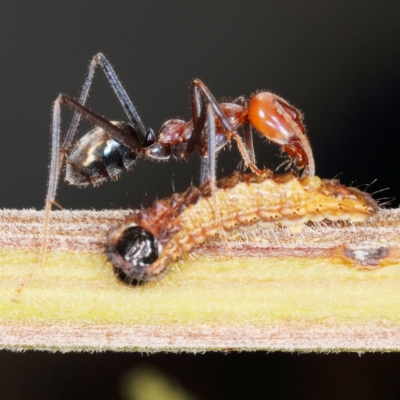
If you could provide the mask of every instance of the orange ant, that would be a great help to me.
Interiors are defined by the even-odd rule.
[[[200,184],[210,183],[211,191],[215,190],[216,169],[215,164],[216,154],[233,138],[236,142],[247,167],[257,174],[263,174],[255,165],[251,126],[255,127],[262,135],[282,146],[296,168],[303,169],[303,175],[314,176],[315,168],[311,148],[306,136],[301,113],[283,99],[269,92],[256,93],[249,101],[241,97],[230,103],[218,103],[209,90],[201,80],[193,79],[191,86],[191,103],[192,119],[188,122],[177,119],[173,119],[164,123],[157,137],[151,129],[146,130],[133,104],[110,63],[103,54],[99,53],[92,59],[88,69],[88,73],[78,100],[61,93],[54,103],[52,125],[52,144],[50,170],[45,208],[43,241],[39,260],[36,266],[20,285],[15,299],[18,299],[23,289],[34,276],[44,261],[47,249],[50,213],[52,205],[57,203],[55,198],[59,177],[65,156],[66,158],[66,179],[71,185],[84,186],[90,184],[99,184],[110,178],[117,178],[124,169],[130,169],[140,155],[159,160],[165,160],[173,156],[177,158],[188,158],[197,146],[201,157]],[[85,106],[96,68],[99,64],[128,118],[128,122],[119,122],[109,121],[95,113]],[[75,112],[70,125],[60,148],[61,105],[66,105]],[[93,124],[94,128],[78,140],[70,151],[81,117]],[[244,131],[244,140],[237,132],[242,126]],[[211,117],[215,128],[207,129]],[[216,215],[218,211],[216,203]]]

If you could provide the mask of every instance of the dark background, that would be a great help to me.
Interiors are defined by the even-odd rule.
[[[51,105],[60,92],[78,96],[91,57],[100,50],[111,60],[146,125],[157,131],[164,121],[173,117],[189,118],[189,83],[195,77],[202,78],[217,98],[249,95],[259,89],[272,90],[302,110],[316,161],[317,175],[329,179],[339,173],[342,183],[358,185],[378,180],[368,191],[390,188],[375,197],[400,196],[398,156],[399,130],[398,118],[400,81],[400,1],[275,1],[267,0],[161,1],[21,1],[2,1],[0,7],[0,108],[1,127],[0,208],[43,208],[49,157]],[[82,354],[2,353],[0,359],[0,396],[7,399],[32,398],[118,398],[118,379],[125,371],[146,362],[155,365],[204,399],[255,398],[259,394],[297,398],[400,398],[400,359],[399,355],[300,355],[255,353],[190,355]],[[118,182],[108,183],[99,188],[78,190],[61,182],[58,200],[65,208],[121,208],[151,202],[156,195],[171,193],[172,178],[178,191],[197,179],[198,159],[194,155],[189,162],[158,163],[140,160],[134,171],[124,174]],[[99,68],[89,102],[91,108],[111,119],[123,119],[124,115]],[[278,152],[277,146],[256,140],[258,165],[274,168],[280,161],[272,156]],[[225,173],[231,171],[241,158],[234,152],[224,152],[219,164]],[[64,110],[63,119],[66,126],[71,114]]]

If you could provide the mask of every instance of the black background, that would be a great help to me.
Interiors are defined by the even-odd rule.
[[[316,161],[317,175],[329,179],[339,173],[342,183],[357,185],[379,180],[368,191],[390,188],[375,197],[400,196],[398,156],[399,130],[398,116],[400,80],[400,3],[396,1],[275,1],[267,0],[161,1],[21,1],[2,1],[0,7],[0,105],[1,131],[0,206],[7,208],[43,208],[49,156],[51,105],[59,92],[78,95],[91,57],[100,50],[111,60],[146,125],[157,131],[164,121],[173,117],[189,118],[189,83],[195,77],[202,78],[217,98],[247,96],[259,89],[272,90],[302,110]],[[15,354],[2,352],[0,359],[0,396],[7,399],[32,398],[118,398],[118,378],[124,371],[142,363],[153,363],[204,399],[267,397],[318,398],[400,398],[400,358],[396,355],[301,355],[255,353],[190,355],[80,354],[59,355],[36,353]],[[194,155],[189,162],[158,163],[140,160],[136,168],[116,182],[82,190],[60,183],[58,201],[66,208],[123,208],[151,202],[156,196],[171,193],[173,179],[177,190],[183,190],[197,177],[198,159]],[[111,119],[123,119],[124,115],[99,69],[89,102],[91,108]],[[259,166],[274,167],[279,163],[277,147],[256,139]],[[231,171],[240,159],[236,151],[223,153],[219,164],[224,173]],[[71,114],[64,110],[63,119],[66,126]]]

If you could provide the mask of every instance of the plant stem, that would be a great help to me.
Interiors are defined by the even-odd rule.
[[[221,256],[227,251],[217,240],[207,242],[186,259],[174,265],[168,275],[159,281],[139,287],[127,287],[116,280],[102,252],[106,234],[111,227],[124,219],[127,211],[52,211],[48,255],[45,264],[23,293],[20,304],[11,301],[19,282],[37,262],[42,232],[42,213],[30,210],[0,210],[0,347],[14,350],[37,349],[56,351],[186,351],[197,352],[209,350],[358,351],[379,351],[400,350],[400,297],[398,288],[400,276],[400,210],[383,210],[363,224],[333,223],[310,224],[301,233],[292,233],[286,228],[245,228],[230,238],[234,258]]]

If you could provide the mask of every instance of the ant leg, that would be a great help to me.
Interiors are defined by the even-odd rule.
[[[118,77],[115,71],[107,59],[102,53],[99,53],[94,56],[90,64],[89,64],[87,76],[82,88],[79,98],[79,102],[81,105],[85,105],[92,83],[96,67],[100,65],[109,83],[130,121],[139,129],[141,142],[145,139],[146,135],[145,128],[133,104]],[[62,147],[67,149],[70,145],[74,136],[80,121],[81,115],[79,112],[75,112],[69,128],[65,137]]]
[[[250,159],[253,164],[256,164],[255,154],[253,140],[253,136],[251,124],[249,122],[245,122],[247,123],[244,123],[244,143],[248,154]],[[248,102],[246,98],[244,101],[244,106],[247,110],[248,108]]]
[[[200,94],[198,90],[198,86],[195,84],[195,80],[193,80],[191,86],[191,105],[193,126],[193,130],[189,140],[186,147],[185,154],[185,158],[188,158],[193,151],[195,146],[199,144],[200,138],[204,129],[207,115],[207,110],[204,104],[202,104],[202,100]],[[200,157],[201,161],[200,168],[200,185],[203,185],[207,180],[209,175],[208,172],[208,164],[203,153],[201,148],[199,146]]]
[[[232,257],[232,252],[228,241],[227,236],[222,223],[218,201],[216,194],[217,189],[216,186],[216,153],[215,149],[216,145],[215,134],[215,117],[213,109],[211,104],[208,104],[207,109],[207,132],[206,132],[208,140],[208,153],[206,161],[207,180],[210,188],[211,196],[213,203],[214,212],[217,223],[219,234],[221,239],[229,255]]]
[[[195,127],[197,123],[197,121],[201,114],[203,107],[203,106],[198,86],[196,83],[199,80],[193,80],[191,84],[191,106],[193,125]]]
[[[93,59],[93,63],[97,61],[103,70],[112,88],[124,110],[131,122],[135,123],[139,127],[144,139],[145,133],[145,129],[143,124],[134,106],[122,84],[117,76],[115,71],[107,59],[102,53],[98,53]]]
[[[202,136],[205,132],[206,120],[208,118],[207,113],[207,107],[203,106],[201,111],[196,118],[196,122],[193,129],[192,134],[188,142],[185,153],[185,158],[189,157],[189,156],[193,151],[196,145],[200,144],[199,143]],[[202,149],[199,145],[199,149],[201,162],[200,169],[200,185],[206,183],[210,176],[209,169],[209,163],[207,159],[209,154],[213,152],[213,158],[215,159],[217,155],[215,147],[215,137],[211,140],[210,139],[210,135],[208,135],[208,141],[207,154],[203,154]],[[212,130],[214,137],[215,135],[215,128]],[[215,166],[214,168],[214,180],[215,178]]]
[[[67,152],[68,143],[64,140],[64,144],[60,147],[61,115],[61,105],[65,104],[87,120],[95,125],[100,127],[110,134],[110,136],[130,148],[139,152],[142,148],[138,138],[131,135],[127,135],[121,130],[102,117],[99,116],[69,96],[60,94],[54,103],[53,109],[52,126],[52,140],[50,170],[45,204],[44,215],[43,237],[39,260],[33,269],[25,278],[18,287],[16,294],[12,300],[18,303],[22,293],[27,284],[32,280],[39,269],[43,264],[45,260],[48,244],[48,238],[51,206],[55,203],[55,199],[60,173],[64,158]],[[70,139],[72,142],[73,136]]]
[[[293,126],[296,132],[298,141],[300,142],[301,148],[304,152],[307,158],[308,163],[306,167],[303,172],[303,177],[308,173],[312,178],[315,173],[315,163],[310,143],[307,137],[305,132],[305,128],[303,122],[303,117],[300,111],[293,107],[289,104],[278,99],[276,99],[277,103],[282,106],[285,111],[289,111],[292,118],[295,123]]]
[[[242,156],[247,167],[249,167],[252,171],[253,172],[258,175],[262,175],[263,171],[259,169],[256,165],[251,159],[245,144],[243,142],[242,138],[235,132],[229,132],[229,134],[236,142],[239,150]]]
[[[193,130],[189,140],[186,147],[185,154],[185,158],[189,157],[193,151],[196,145],[198,145],[206,123],[207,113],[207,109],[206,105],[202,105],[199,113],[197,110],[201,103],[196,103],[195,107],[196,112],[192,106],[192,112],[194,117],[193,122]],[[201,147],[199,150],[201,157],[204,157],[203,150]],[[193,107],[193,101],[192,104]]]
[[[262,174],[262,171],[256,168],[251,128],[250,124],[245,124],[245,143],[242,139],[234,130],[229,121],[224,114],[215,98],[201,80],[195,79],[191,85],[191,103],[193,127],[193,131],[186,148],[185,157],[188,157],[199,143],[201,135],[204,134],[204,130],[206,118],[206,104],[211,106],[213,110],[213,116],[218,119],[225,129],[228,139],[232,136],[237,143],[239,150],[247,166],[251,168],[254,173]],[[201,154],[202,157],[201,164],[200,183],[202,184],[211,176],[207,170],[207,164],[203,159],[205,155]],[[216,155],[215,145],[210,150],[210,137],[208,137],[208,151],[214,151],[214,158]],[[206,100],[205,105],[202,99],[202,95]],[[199,147],[200,153],[202,153],[202,149]],[[213,130],[215,136],[215,127]]]
[[[61,123],[60,102],[58,97],[54,104],[53,108],[52,127],[52,141],[51,154],[50,171],[44,213],[44,217],[43,238],[41,247],[39,260],[31,271],[18,286],[16,293],[12,300],[19,303],[23,291],[26,286],[34,277],[37,272],[44,262],[48,245],[49,221],[51,208],[54,201],[62,164],[65,153],[60,151],[60,121]]]
[[[209,160],[205,159],[208,158],[210,153],[213,154],[213,158],[215,159],[217,155],[216,149],[215,138],[214,136],[212,139],[209,133],[207,141],[208,144],[207,149],[207,154],[204,154],[204,149],[199,144],[201,138],[205,133],[206,119],[209,119],[207,113],[208,107],[202,103],[200,95],[197,86],[192,83],[191,88],[191,104],[192,112],[193,130],[185,150],[185,158],[188,158],[193,151],[196,145],[198,145],[201,160],[200,169],[200,185],[202,185],[209,181],[212,174],[209,173]],[[208,128],[208,132],[212,131],[215,137],[215,126],[212,130]],[[215,177],[215,166],[214,168],[214,181]],[[215,120],[212,122],[215,124]],[[215,119],[214,113],[213,116]]]
[[[229,255],[232,256],[232,252],[224,229],[221,220],[219,206],[216,195],[216,158],[217,154],[216,149],[215,115],[213,107],[209,102],[201,107],[201,101],[196,88],[192,83],[192,107],[194,127],[192,134],[187,146],[186,155],[190,154],[193,150],[196,143],[198,143],[202,135],[206,135],[207,141],[207,154],[201,156],[201,166],[200,179],[201,185],[207,183],[209,184],[214,212],[220,237]]]
[[[198,145],[201,159],[200,172],[200,185],[216,180],[216,168],[215,166],[217,154],[216,146],[215,127],[215,115],[213,111],[212,112],[212,127],[208,126],[211,121],[208,110],[211,106],[211,111],[213,107],[208,102],[208,105],[203,105],[201,112],[196,118],[196,122],[193,129],[192,134],[186,148],[185,157],[188,157],[194,149],[196,144]],[[206,137],[205,143],[207,143],[207,152],[205,155],[203,146],[199,145],[200,141],[205,135]]]
[[[77,113],[92,124],[101,128],[105,131],[114,139],[129,148],[139,153],[144,149],[138,137],[131,135],[126,135],[123,130],[120,129],[104,118],[100,116],[81,104],[76,100],[69,96],[61,93],[55,102],[66,105]],[[64,139],[64,142],[61,148],[61,152],[65,152],[69,147]],[[72,135],[71,140],[72,142],[73,137]]]
[[[205,157],[201,157],[200,160],[200,186],[207,182],[208,176],[208,162]]]
[[[200,79],[194,79],[191,86],[195,86],[198,94],[195,101],[200,101],[200,95],[198,91],[200,91],[206,99],[207,103],[211,104],[215,115],[227,131],[232,133],[233,129],[229,121],[219,106],[219,105],[215,98],[210,91]]]
[[[211,104],[208,104],[207,109],[207,128],[205,133],[207,136],[208,146],[207,151],[206,166],[207,180],[210,185],[213,198],[216,190],[216,153],[215,122],[214,113]]]
[[[254,164],[256,163],[255,156],[253,141],[253,136],[251,123],[247,122],[243,124],[244,130],[244,144],[249,155],[250,159]],[[241,106],[246,109],[248,109],[248,101],[244,96],[240,96],[234,100],[233,99],[233,103]]]
[[[192,116],[194,128],[185,152],[185,156],[187,157],[191,154],[195,147],[199,142],[205,126],[206,113],[205,104],[202,103],[200,92],[201,91],[206,99],[206,104],[211,104],[214,114],[224,126],[228,133],[227,136],[231,136],[234,138],[238,145],[239,150],[247,166],[251,168],[254,173],[261,174],[263,173],[257,167],[256,168],[251,128],[250,124],[245,124],[245,143],[241,138],[233,129],[229,121],[219,106],[216,100],[209,90],[201,80],[193,80],[191,87],[191,98]],[[202,155],[200,178],[200,183],[204,184],[208,177],[206,164],[203,160],[204,155]],[[202,153],[201,148],[199,148],[201,154]],[[209,139],[207,143],[211,143]]]
[[[244,126],[244,144],[250,159],[253,164],[255,164],[256,163],[255,156],[253,140],[253,135],[251,125],[250,123],[245,123]]]
[[[259,175],[262,174],[262,171],[258,169],[250,156],[247,151],[246,146],[243,142],[242,138],[234,131],[229,121],[221,109],[218,103],[212,94],[202,81],[198,79],[194,79],[192,83],[192,87],[195,86],[203,95],[206,99],[208,103],[210,103],[213,109],[214,113],[216,117],[223,126],[225,128],[228,139],[233,138],[236,142],[238,146],[240,152],[247,166],[255,173]],[[200,96],[198,95],[196,99],[192,99],[192,107],[193,108],[193,104],[200,101]],[[192,108],[192,113],[195,113]],[[192,88],[192,95],[194,92]],[[196,108],[198,111],[198,106]]]

